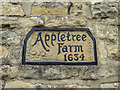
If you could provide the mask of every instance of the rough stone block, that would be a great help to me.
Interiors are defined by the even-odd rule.
[[[118,83],[108,83],[104,84],[101,84],[100,87],[103,88],[118,88]]]
[[[113,5],[108,4],[110,5],[106,4],[101,4],[103,3],[100,4],[92,5],[91,9],[92,11],[93,18],[113,18],[117,16],[118,16],[118,13],[117,6]]]
[[[32,5],[34,6],[38,6],[43,7],[43,6],[47,8],[67,8],[68,7],[70,3],[68,2],[36,2]]]
[[[2,5],[2,11],[1,15],[14,16],[24,16],[24,13],[22,9],[21,5],[14,5],[8,2],[3,2]]]
[[[20,44],[21,36],[15,32],[10,32],[8,28],[6,31],[1,31],[0,36],[2,41],[0,41],[1,44],[9,44],[7,45],[14,44]]]
[[[63,79],[68,78],[70,77],[66,75],[66,73],[61,72],[58,70],[51,68],[49,68],[49,69],[45,71],[46,72],[42,74],[43,77],[49,79],[53,80],[58,79]]]
[[[35,85],[34,85],[30,83],[25,82],[18,80],[14,81],[10,81],[6,82],[5,87],[6,88],[35,88]]]
[[[39,79],[40,77],[39,70],[37,69],[29,68],[25,68],[21,70],[19,74],[19,75],[21,78],[30,79]]]
[[[3,80],[7,80],[13,78],[15,78],[17,76],[18,72],[18,68],[16,67],[12,67],[8,65],[3,65],[2,68],[2,78]]]
[[[65,85],[66,88],[86,88],[86,90],[89,90],[90,87],[88,86],[81,86],[76,84],[73,84],[69,85]]]
[[[0,80],[0,90],[2,90],[3,86],[3,82],[4,81]]]
[[[85,17],[77,16],[79,17],[71,16],[58,16],[54,17],[52,16],[50,17],[44,17],[45,19],[45,25],[43,26],[50,27],[66,27],[64,26],[69,27],[80,27],[88,25],[87,24],[87,18]],[[47,18],[49,19],[46,19]]]
[[[108,55],[109,58],[115,60],[119,60],[119,52],[120,54],[119,49],[120,46],[116,45],[109,45],[111,46],[107,47],[107,51]]]
[[[9,53],[8,53],[8,60],[6,60],[3,62],[5,64],[6,62],[12,65],[18,65],[19,66],[21,64],[21,60],[22,60],[22,46],[18,46],[18,45],[13,45],[9,48]],[[8,61],[9,60],[9,61]]]
[[[67,9],[65,8],[49,8],[43,7],[33,6],[32,9],[32,15],[34,16],[47,15],[67,15]]]
[[[32,4],[35,2],[20,2],[22,6],[22,8],[26,16],[29,16],[31,12],[31,10]]]
[[[0,45],[0,59],[4,58],[8,56],[8,51],[6,47]]]

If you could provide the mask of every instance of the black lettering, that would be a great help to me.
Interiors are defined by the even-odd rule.
[[[77,35],[72,35],[72,40],[75,41],[74,37]]]
[[[61,45],[65,44],[63,43],[58,43],[58,54],[57,55],[61,53],[60,49],[62,46]]]
[[[75,49],[74,53],[75,52],[83,52],[83,49],[81,45],[74,45]]]
[[[67,50],[67,46],[65,44],[62,49],[63,52],[69,52]]]
[[[79,41],[82,39],[80,39],[81,37],[81,35],[78,34],[76,38],[78,42]]]
[[[60,41],[59,36],[60,38],[60,31],[58,34],[58,41]]]
[[[56,39],[56,35],[53,33],[51,36],[51,43],[54,47],[53,41],[57,40]]]
[[[78,54],[74,54],[75,57],[74,60],[78,61],[79,57],[78,59]]]
[[[44,49],[48,52],[49,52],[48,48],[47,50],[44,44],[41,36],[41,32],[39,33],[38,34],[37,38],[35,42],[32,46],[35,46],[39,40],[40,42],[41,40],[41,43]]]
[[[50,47],[47,42],[48,41],[50,40],[50,35],[46,33],[45,38],[45,44],[49,47]]]
[[[65,34],[62,34],[61,36],[61,40],[63,41],[67,40],[65,38]]]
[[[73,60],[73,55],[71,54],[68,55],[68,60],[71,61]]]
[[[85,41],[86,41],[86,35],[84,33],[82,36],[82,40]]]
[[[68,45],[69,48],[70,46],[70,52],[72,52],[72,45]]]
[[[68,31],[67,36],[67,41],[71,41],[71,39],[69,37],[70,35]]]
[[[83,53],[80,57],[81,59],[82,57],[82,61],[83,61],[85,57]]]

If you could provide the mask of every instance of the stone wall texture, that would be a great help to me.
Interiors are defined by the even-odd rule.
[[[119,65],[120,59],[119,50],[120,46],[119,42],[120,16],[119,11],[120,13],[120,7],[119,9],[120,3],[118,2],[102,2],[93,4],[89,2],[0,2],[1,7],[0,10],[0,89],[9,88],[119,88],[119,70],[120,66]],[[22,65],[21,60],[22,62],[22,48],[24,43],[24,39],[28,32],[34,27],[39,27],[62,28],[60,27],[69,28],[80,28],[82,27],[89,28],[96,40],[97,47],[98,61],[98,65],[89,65],[79,66],[75,65],[71,66],[63,65],[48,65],[46,66],[42,65],[35,66],[37,65]]]

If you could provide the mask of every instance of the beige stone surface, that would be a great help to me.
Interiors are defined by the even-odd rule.
[[[72,85],[67,85],[64,87],[69,88],[87,88],[87,90],[89,90],[90,87],[88,86],[82,86],[75,84],[70,84]]]
[[[48,27],[57,27],[62,25],[66,23],[64,22],[62,22],[58,20],[50,20],[50,21],[45,23],[45,26]]]
[[[31,14],[35,16],[46,15],[67,15],[67,9],[63,8],[48,8],[36,6],[33,6],[32,9],[32,13]]]
[[[31,10],[32,4],[35,2],[20,2],[22,6],[22,8],[24,12],[25,15],[28,16],[31,14]]]
[[[13,78],[15,78],[17,76],[18,72],[18,68],[16,67],[12,67],[8,65],[3,65],[2,68],[3,75],[1,76],[3,80],[4,79],[8,79],[6,80]]]
[[[57,18],[57,16],[55,17],[51,16],[50,19],[47,17],[46,16],[44,17],[45,21],[45,25],[43,26],[50,27],[72,27],[70,28],[74,27],[79,28],[77,27],[82,27],[87,25],[87,18],[82,16],[78,16],[76,17],[72,15],[71,16],[67,16],[63,17],[62,16]],[[54,19],[55,18],[57,19]]]
[[[97,53],[99,56],[98,55],[99,63],[103,65],[107,63],[106,61],[107,57],[107,52],[105,48],[105,43],[103,41],[99,40],[97,42]]]
[[[22,27],[31,27],[36,25],[34,21],[29,18],[22,18],[24,17],[20,18],[22,17],[18,18],[19,25]]]
[[[2,28],[8,27],[7,26],[12,28],[19,27],[19,22],[16,20],[19,18],[15,17],[11,17],[4,16],[0,17],[0,23],[2,26]],[[5,30],[6,30],[6,29],[5,28]]]
[[[14,16],[24,16],[24,13],[22,9],[21,5],[14,5],[8,2],[3,2],[2,5],[2,14],[1,15]]]
[[[119,59],[119,48],[120,46],[116,45],[111,45],[107,48],[108,56],[109,57],[112,59],[117,60]]]
[[[8,55],[8,51],[6,47],[0,45],[0,58],[6,57]]]
[[[79,2],[72,2],[74,6],[75,5],[82,5],[87,3],[83,1]]]
[[[14,81],[10,81],[6,82],[5,88],[35,88],[35,85],[34,85],[30,83],[29,83],[23,81],[18,80]]]
[[[13,78],[17,76],[18,72],[18,68],[16,67],[11,67],[11,70],[9,74],[11,78]]]
[[[0,15],[2,15],[2,2],[0,2]]]
[[[118,88],[118,83],[108,83],[104,84],[101,84],[100,87],[103,88]]]
[[[75,26],[86,26],[87,24],[87,18],[85,17],[79,17],[75,18],[74,16],[72,17],[70,17],[69,20],[66,21],[66,25]]]
[[[4,81],[0,80],[0,90],[2,90],[3,86],[3,82]]]
[[[86,31],[73,31],[75,30],[72,31],[35,31],[30,37],[27,42],[26,60],[26,61],[30,62],[28,61],[36,62],[34,61],[43,62],[95,62],[94,58],[94,54],[93,41],[87,33]],[[41,33],[42,40],[44,44],[44,45],[48,51],[45,50],[41,42],[42,41],[38,41],[33,47],[33,45],[36,41],[39,33]],[[65,37],[66,41],[58,41],[58,37],[59,37],[60,38],[62,34],[66,35]],[[72,35],[76,35],[76,37],[79,33],[80,37],[80,41],[77,41],[77,39],[72,40],[73,36],[72,38]],[[49,42],[48,40],[46,45],[45,42],[45,37],[46,33],[48,35],[49,33],[50,37]],[[56,35],[56,40],[53,41],[53,45],[52,46],[51,36],[54,32],[54,35]],[[66,37],[68,33],[68,32],[70,33],[70,37],[71,41],[67,41],[67,37]],[[82,38],[85,34],[86,36],[86,40],[84,41],[83,42]],[[75,47],[76,45],[80,46],[78,50],[77,48]],[[63,45],[61,44],[60,45],[59,47],[59,43],[60,43],[64,43]],[[65,51],[63,51],[63,47],[64,48],[66,47]],[[69,45],[72,46],[71,51]],[[60,35],[58,36],[58,33],[60,32]],[[65,58],[65,53],[66,55],[66,61]],[[69,56],[70,58],[72,60],[69,60]],[[49,47],[47,45],[48,43]],[[72,54],[71,55],[71,56],[68,55]],[[76,53],[77,55],[77,56],[75,55]]]

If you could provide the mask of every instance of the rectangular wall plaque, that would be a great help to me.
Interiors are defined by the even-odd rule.
[[[27,35],[24,41],[23,54],[22,58],[22,62],[23,64],[34,65],[97,65],[97,56],[96,47],[96,43],[95,39],[88,28],[33,28]]]

